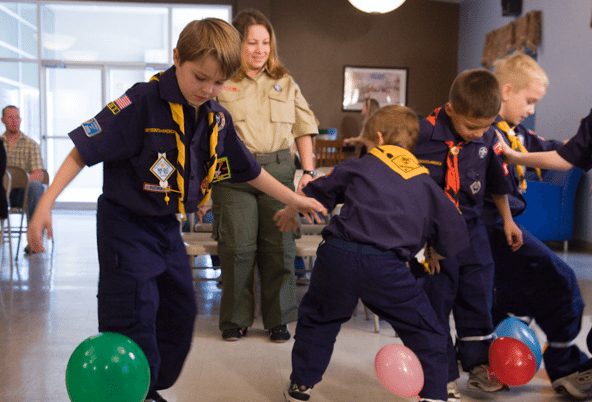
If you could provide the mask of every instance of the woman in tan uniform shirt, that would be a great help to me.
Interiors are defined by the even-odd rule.
[[[213,208],[215,219],[215,228],[222,271],[222,294],[219,327],[225,340],[234,342],[246,334],[247,328],[253,324],[255,307],[253,289],[254,270],[257,266],[261,281],[261,305],[264,328],[268,330],[271,341],[284,342],[291,339],[286,324],[297,319],[294,271],[295,244],[293,234],[279,232],[273,221],[273,215],[284,206],[247,184],[236,184],[221,182],[213,187]],[[242,36],[242,68],[225,85],[218,97],[219,103],[229,110],[240,137],[262,166],[277,179],[292,189],[295,169],[289,150],[294,142],[299,153],[304,173],[298,187],[302,187],[315,176],[312,137],[319,132],[314,116],[296,83],[279,61],[276,51],[276,40],[272,25],[262,13],[256,10],[244,10],[235,17],[233,24]]]

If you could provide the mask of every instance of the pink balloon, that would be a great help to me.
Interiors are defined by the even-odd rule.
[[[407,347],[401,344],[390,344],[381,348],[376,355],[375,360],[375,368],[377,376],[381,383],[392,393],[398,396],[405,397],[412,397],[417,396],[423,387],[424,383],[424,373],[420,362],[414,352]]]

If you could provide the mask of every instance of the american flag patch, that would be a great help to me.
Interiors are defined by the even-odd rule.
[[[121,110],[130,105],[131,105],[132,102],[131,101],[127,95],[124,95],[114,101],[114,102]]]

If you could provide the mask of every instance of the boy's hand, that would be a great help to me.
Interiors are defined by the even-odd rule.
[[[207,212],[211,210],[211,207],[207,206],[203,206],[199,207],[196,213],[196,216],[199,224],[203,224],[203,219],[207,213]]]
[[[508,245],[511,247],[512,251],[516,251],[523,245],[523,241],[522,232],[513,220],[509,220],[509,222],[504,222],[504,231]]]
[[[444,258],[444,257],[438,254],[433,248],[428,246],[426,249],[426,260],[428,263],[430,274],[436,274],[440,273],[441,269],[439,262],[439,260],[445,259]]]
[[[278,229],[282,232],[295,232],[298,228],[297,211],[290,207],[286,207],[276,212],[273,218],[276,225]]]
[[[33,253],[38,253],[46,251],[43,246],[43,233],[44,229],[47,230],[47,236],[50,240],[52,237],[52,220],[50,207],[46,207],[44,202],[40,201],[36,208],[36,209],[32,218],[28,225],[27,235],[28,245]]]
[[[296,194],[295,203],[289,206],[304,215],[305,218],[308,223],[323,223],[324,221],[319,214],[320,212],[324,217],[328,215],[327,209],[318,201],[316,199],[298,194]]]
[[[517,159],[521,153],[514,150],[507,144],[502,135],[499,131],[495,130],[498,139],[498,143],[501,148],[501,152],[502,152],[505,159],[509,162],[515,164],[517,163]]]

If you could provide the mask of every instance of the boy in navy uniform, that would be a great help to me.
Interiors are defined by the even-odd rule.
[[[448,334],[448,361],[449,401],[460,399],[456,380],[459,376],[457,361],[457,354],[464,370],[469,372],[469,386],[489,392],[501,390],[504,386],[488,373],[488,349],[493,337],[493,325],[491,315],[493,292],[494,268],[485,226],[481,219],[484,196],[486,192],[490,193],[502,216],[506,241],[514,250],[521,245],[521,234],[511,217],[506,194],[509,189],[505,179],[501,158],[495,153],[497,140],[491,125],[499,111],[500,103],[499,87],[496,78],[489,71],[479,69],[462,72],[454,81],[450,89],[449,102],[421,121],[418,145],[414,152],[422,164],[428,168],[432,177],[461,211],[469,232],[470,246],[457,255],[442,262],[442,271],[440,275],[424,275],[425,287],[442,325],[449,331],[449,314],[454,313],[457,335],[456,352],[451,338]]]
[[[514,253],[506,244],[496,211],[492,204],[486,200],[484,216],[488,229],[496,270],[493,318],[496,323],[510,315],[534,318],[547,337],[547,344],[543,356],[547,373],[555,390],[577,399],[592,398],[592,370],[592,360],[573,343],[580,331],[584,305],[576,277],[571,267],[567,264],[543,243],[522,227],[524,245]],[[556,150],[563,146],[560,141],[544,140],[519,123],[534,112],[535,106],[545,95],[549,79],[544,71],[533,58],[521,52],[499,60],[495,65],[495,73],[500,85],[502,100],[500,113],[494,125],[505,143],[515,150],[522,153]],[[508,178],[512,191],[510,195],[513,216],[521,213],[527,206],[522,194],[527,190],[524,166],[510,164]],[[537,174],[541,176],[541,171],[537,168]]]
[[[224,180],[247,182],[278,199],[305,212],[323,209],[319,202],[295,194],[262,170],[238,138],[229,113],[212,100],[222,88],[224,82],[240,66],[240,38],[235,29],[221,19],[206,19],[189,23],[181,33],[174,54],[174,66],[145,83],[136,84],[121,97],[107,105],[102,111],[69,134],[75,145],[60,168],[52,184],[41,200],[29,227],[29,240],[34,252],[43,251],[41,236],[44,228],[51,236],[51,207],[59,194],[84,166],[104,162],[104,186],[97,207],[97,236],[100,268],[98,298],[99,330],[118,332],[128,336],[141,346],[150,364],[151,382],[147,400],[165,401],[156,391],[172,386],[178,377],[191,345],[196,308],[191,271],[181,236],[177,215],[194,211],[208,199],[213,182]]]
[[[406,345],[417,354],[425,374],[425,383],[420,395],[423,400],[446,400],[446,332],[440,324],[424,291],[409,269],[407,262],[427,243],[441,255],[453,254],[467,245],[465,225],[458,212],[411,153],[417,138],[418,122],[415,113],[403,106],[387,106],[377,111],[366,124],[363,133],[366,143],[377,145],[365,157],[344,162],[337,166],[330,175],[322,177],[310,183],[303,189],[304,193],[317,199],[329,210],[339,203],[343,203],[340,214],[334,217],[322,233],[324,240],[319,247],[309,288],[300,305],[293,349],[291,383],[285,394],[287,401],[305,401],[309,399],[311,388],[320,381],[328,365],[341,324],[349,320],[360,298],[368,308],[391,324]],[[289,208],[278,212],[280,225],[293,217]]]

